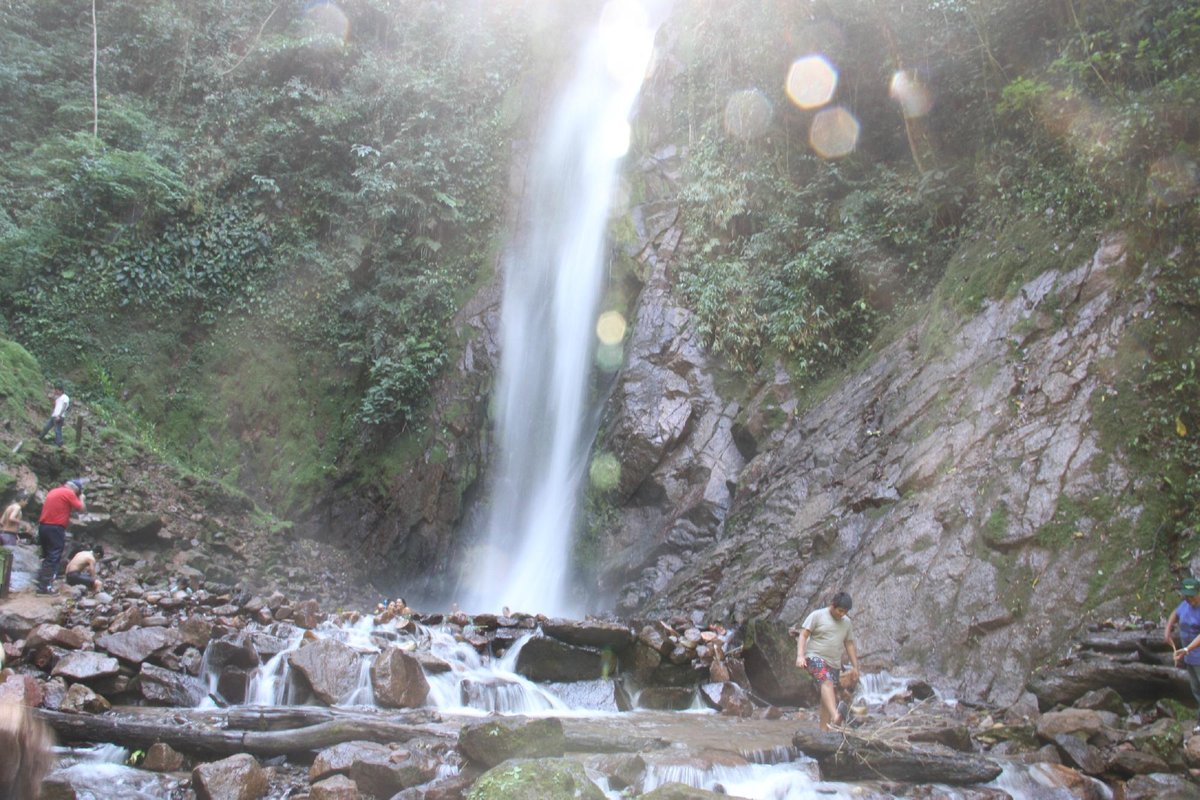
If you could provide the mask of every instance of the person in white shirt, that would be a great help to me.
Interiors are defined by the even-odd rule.
[[[844,592],[838,592],[828,607],[819,609],[809,614],[802,624],[798,642],[797,667],[806,669],[818,683],[821,703],[819,714],[821,730],[829,730],[830,724],[841,725],[846,721],[837,705],[837,693],[842,665],[842,650],[848,655],[852,668],[852,675],[856,677],[860,672],[857,653],[853,638],[852,622],[847,615],[852,606],[851,596]]]
[[[40,433],[39,440],[43,440],[52,427],[55,431],[55,444],[60,447],[63,445],[62,429],[66,413],[70,406],[71,400],[64,390],[62,384],[57,384],[54,389],[53,395],[55,399],[52,415]]]

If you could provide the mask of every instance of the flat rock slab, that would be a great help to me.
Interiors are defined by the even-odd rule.
[[[1114,661],[1107,659],[1092,659],[1073,663],[1050,671],[1031,680],[1028,685],[1029,690],[1035,694],[1043,711],[1058,705],[1069,705],[1088,692],[1108,687],[1116,689],[1125,700],[1142,700],[1169,697],[1188,704],[1194,703],[1184,670],[1172,667],[1139,663]]]
[[[24,639],[34,627],[44,624],[57,623],[62,615],[63,608],[56,602],[60,599],[57,595],[40,596],[32,594],[16,594],[9,597],[0,607],[0,634],[4,634],[11,640]]]
[[[795,733],[792,743],[800,750],[818,761],[822,777],[827,780],[885,780],[919,783],[940,783],[959,785],[986,783],[998,777],[1002,771],[1001,766],[991,760],[958,753],[941,753],[873,740],[842,733],[802,730]]]

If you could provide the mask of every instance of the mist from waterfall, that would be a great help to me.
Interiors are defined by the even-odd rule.
[[[566,584],[580,482],[586,470],[590,438],[585,431],[588,383],[595,346],[596,314],[605,271],[604,240],[620,162],[629,145],[629,118],[649,64],[655,33],[643,8],[633,0],[611,0],[582,47],[574,78],[568,83],[532,159],[523,225],[506,259],[501,328],[501,360],[495,404],[498,449],[484,545],[467,562],[461,589],[464,609],[475,611],[511,609],[567,615]]]

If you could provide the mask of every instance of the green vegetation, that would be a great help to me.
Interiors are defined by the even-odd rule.
[[[364,0],[343,4],[114,1],[98,7],[99,136],[92,136],[90,11],[85,3],[15,1],[0,9],[0,111],[7,123],[0,164],[0,295],[8,330],[53,371],[76,379],[83,398],[117,413],[118,404],[134,411],[144,434],[197,466],[232,481],[250,481],[286,509],[327,484],[335,462],[353,463],[353,453],[423,424],[428,386],[458,347],[449,320],[494,262],[511,126],[519,117],[519,96],[509,91],[530,62],[529,18],[500,9],[402,0]]]

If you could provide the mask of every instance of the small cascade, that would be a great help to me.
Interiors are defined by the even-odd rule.
[[[532,635],[515,642],[502,659],[486,662],[475,649],[444,631],[430,630],[432,654],[451,666],[448,672],[427,676],[430,687],[429,702],[438,709],[455,713],[480,714],[491,713],[533,715],[552,713],[558,715],[573,713],[566,703],[514,671],[519,652]]]
[[[662,765],[648,765],[641,791],[648,792],[667,783],[682,783],[696,788],[753,800],[851,800],[859,795],[850,785],[820,782],[816,762],[809,758],[775,765],[753,764],[737,766],[716,765],[702,767],[686,764]]]
[[[908,693],[911,681],[907,678],[893,676],[885,670],[876,673],[862,674],[855,698],[855,705],[862,705],[872,709],[877,709],[883,707],[894,698],[903,696]],[[941,694],[935,693],[941,699]]]
[[[126,766],[131,752],[127,749],[110,743],[89,748],[54,748],[59,761],[51,776],[69,781],[77,800],[153,800],[172,795],[172,791],[178,787],[179,781],[169,776],[146,772]]]

